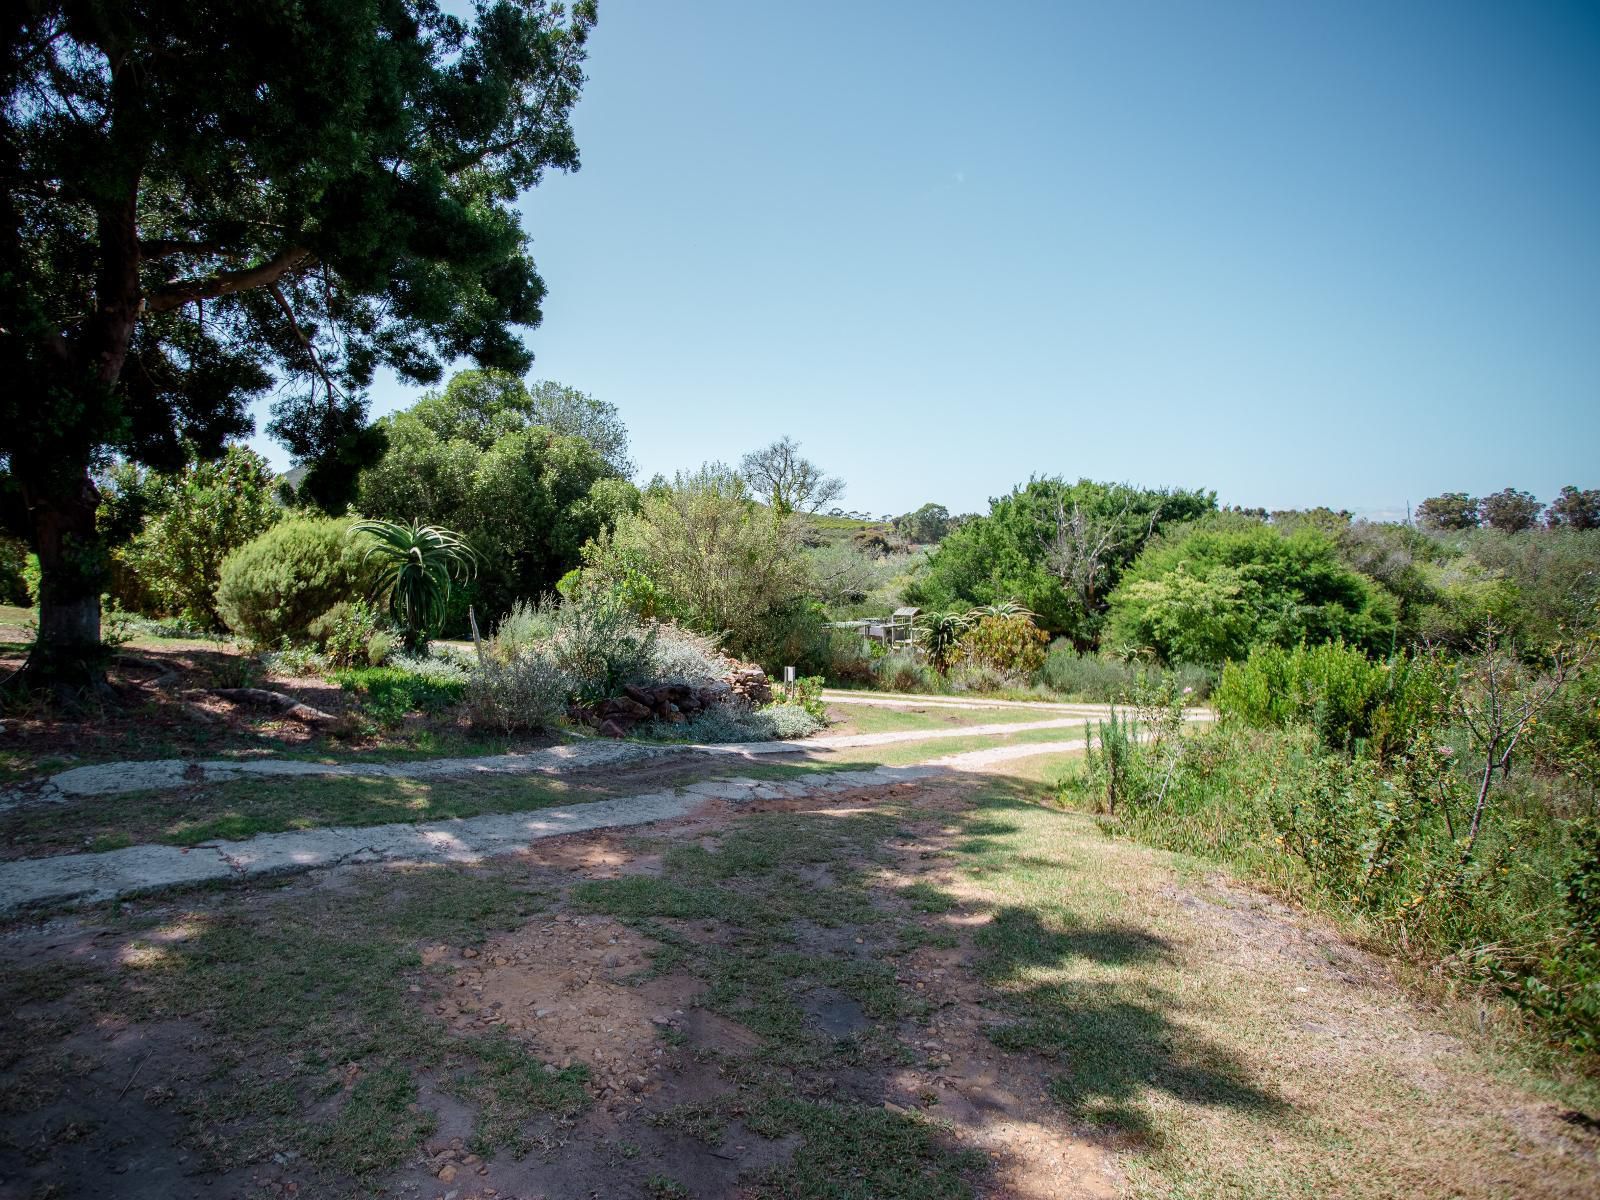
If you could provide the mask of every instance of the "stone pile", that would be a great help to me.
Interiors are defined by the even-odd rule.
[[[746,664],[737,664],[722,680],[707,684],[665,683],[649,685],[627,684],[622,695],[605,700],[587,709],[575,709],[572,715],[594,727],[601,736],[622,738],[643,722],[657,720],[672,724],[684,724],[696,715],[718,705],[744,710],[771,703],[772,688],[762,667]]]
[[[761,707],[773,702],[773,693],[770,681],[762,667],[752,664],[735,664],[734,668],[724,677],[724,681],[735,696],[741,697],[752,707]]]

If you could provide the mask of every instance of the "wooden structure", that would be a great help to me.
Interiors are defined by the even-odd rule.
[[[889,617],[864,619],[831,623],[832,628],[855,628],[865,640],[878,642],[887,650],[915,648],[915,620],[921,611],[918,607],[904,606],[896,609]]]

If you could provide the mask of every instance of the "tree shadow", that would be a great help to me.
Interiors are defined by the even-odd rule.
[[[1162,1141],[1141,1102],[1152,1088],[1189,1104],[1228,1108],[1273,1119],[1289,1111],[1288,1104],[1251,1081],[1251,1070],[1240,1056],[1172,1018],[1181,1003],[1172,993],[1137,978],[1079,979],[1027,982],[1038,970],[1065,968],[1080,960],[1112,968],[1177,962],[1176,949],[1169,940],[1127,922],[1112,920],[1080,924],[1047,924],[1033,908],[1010,906],[996,909],[977,936],[980,974],[1001,989],[1014,1020],[986,1028],[989,1038],[1003,1049],[1035,1054],[1067,1068],[1050,1082],[1051,1096],[1076,1119],[1092,1125],[1115,1129],[1150,1147]]]
[[[983,955],[979,968],[988,979],[999,981],[1015,976],[1020,968],[1064,966],[1076,959],[1086,959],[1105,965],[1120,965],[1173,958],[1173,946],[1167,939],[1126,922],[1114,921],[1056,929],[1046,925],[1034,910],[1013,906],[993,910],[990,921],[978,934],[977,943]]]

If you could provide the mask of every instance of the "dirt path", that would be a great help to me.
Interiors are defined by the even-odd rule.
[[[1128,1196],[1565,1200],[1593,1195],[1600,1181],[1594,1120],[1492,1075],[1477,1048],[1408,998],[1384,965],[1310,919],[1168,856],[1105,838],[1090,819],[1032,804],[1028,790],[982,775],[869,771],[791,794],[758,781],[722,781],[647,829],[599,829],[538,841],[521,853],[410,870],[382,864],[15,926],[0,936],[0,1096],[0,1195],[195,1200],[205,1197],[410,1196],[433,1200],[1060,1200]]]

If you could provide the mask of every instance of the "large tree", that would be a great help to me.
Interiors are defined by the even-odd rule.
[[[1530,493],[1507,487],[1501,491],[1482,498],[1479,503],[1479,513],[1482,524],[1505,533],[1520,533],[1537,526],[1545,507]]]
[[[533,598],[553,589],[560,577],[579,564],[582,547],[637,504],[637,492],[588,438],[551,426],[516,377],[482,371],[464,371],[411,407],[378,421],[389,444],[380,460],[360,474],[358,507],[368,517],[445,526],[466,534],[478,556],[476,578],[455,592],[464,620],[464,605],[471,601],[485,620],[497,619],[519,598]],[[613,450],[626,448],[626,431],[615,420],[605,427]],[[593,416],[605,406],[570,404],[563,414]]]
[[[380,365],[413,382],[433,382],[456,357],[519,372],[531,361],[514,328],[537,325],[544,292],[513,202],[548,169],[579,165],[568,117],[581,89],[584,45],[596,13],[590,0],[566,9],[547,0],[484,0],[470,22],[442,12],[435,0],[298,0],[283,5],[210,0],[21,0],[0,23],[0,370],[0,466],[42,567],[40,631],[24,677],[68,687],[98,680],[100,593],[106,572],[106,540],[96,526],[96,472],[117,456],[163,469],[181,464],[185,439],[207,454],[250,427],[247,402],[278,383],[273,430],[310,470],[306,490],[334,504],[347,496],[352,470],[381,446],[366,424],[365,389]]]

